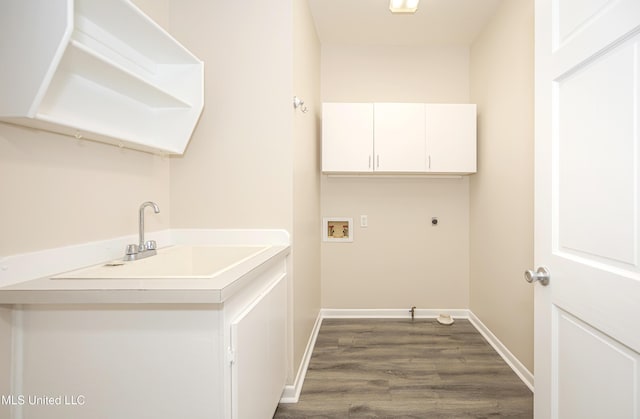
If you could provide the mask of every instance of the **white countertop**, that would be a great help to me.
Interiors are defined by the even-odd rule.
[[[285,244],[265,245],[249,256],[227,267],[195,268],[188,272],[178,271],[161,276],[155,275],[140,275],[141,269],[130,270],[128,277],[114,278],[104,274],[105,263],[63,274],[57,274],[0,287],[0,304],[47,304],[144,303],[222,303],[231,296],[250,282],[262,270],[266,270],[272,263],[283,263],[290,250],[290,246]],[[168,249],[160,249],[157,256],[150,257],[146,263],[151,263],[153,258],[161,256]],[[147,259],[131,262],[136,268],[143,265]]]
[[[152,279],[148,278],[140,279],[64,279],[49,277],[32,280],[0,288],[0,304],[69,303],[222,303],[243,285],[244,280],[250,280],[250,274],[264,264],[284,258],[289,252],[289,246],[271,246],[263,251],[228,269],[218,272],[212,277],[199,277],[195,278],[183,277]]]

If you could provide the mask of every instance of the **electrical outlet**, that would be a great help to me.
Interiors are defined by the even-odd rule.
[[[361,215],[360,218],[360,227],[364,228],[368,227],[368,216],[366,215]]]

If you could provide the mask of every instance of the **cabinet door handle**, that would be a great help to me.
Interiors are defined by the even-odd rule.
[[[376,168],[379,168],[379,155],[377,155],[376,158]]]
[[[368,168],[371,169],[371,163],[372,157],[370,154],[368,157]]]
[[[431,169],[431,157],[429,154],[428,159],[428,168]]]

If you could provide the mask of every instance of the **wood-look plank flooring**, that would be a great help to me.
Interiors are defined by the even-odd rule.
[[[325,319],[321,325],[298,404],[280,404],[273,418],[457,418],[533,418],[533,395],[527,387],[467,320],[456,320],[453,325],[444,326],[431,319]]]

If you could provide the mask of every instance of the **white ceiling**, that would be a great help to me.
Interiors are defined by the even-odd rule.
[[[389,10],[389,0],[308,0],[321,44],[363,45],[470,45],[494,13],[501,0],[421,0],[417,12],[410,15],[394,15]]]

